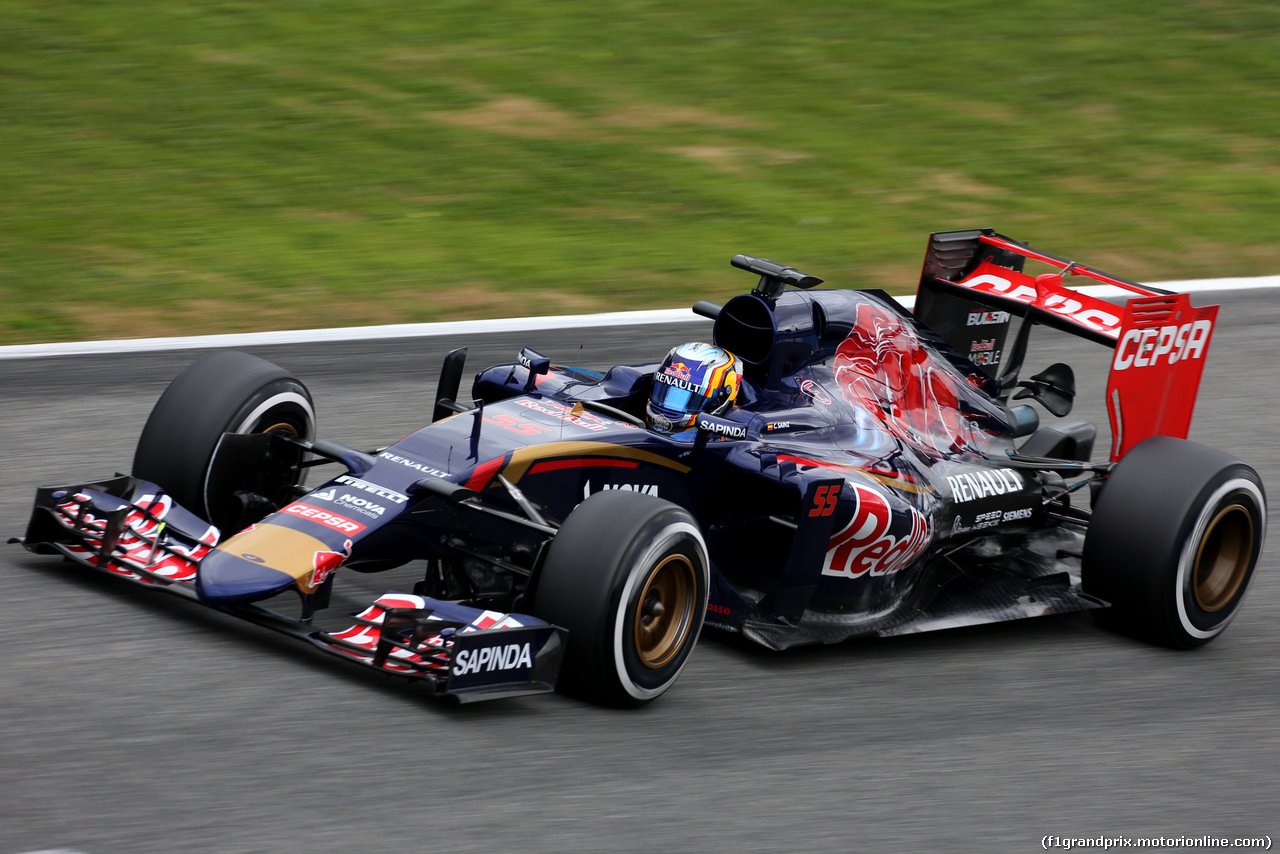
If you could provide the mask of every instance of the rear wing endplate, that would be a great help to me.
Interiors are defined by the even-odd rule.
[[[1192,307],[1186,293],[1169,296],[1131,299],[1125,308],[1107,387],[1107,404],[1113,439],[1111,459],[1116,461],[1139,442],[1153,435],[1164,435],[1185,438],[1188,432],[1206,356],[1219,306]]]

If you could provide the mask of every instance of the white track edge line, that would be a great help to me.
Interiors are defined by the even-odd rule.
[[[192,336],[13,345],[0,346],[0,360],[29,358],[229,348],[239,347],[471,335],[512,332],[665,324],[706,320],[687,309],[625,311],[580,315],[566,315],[301,330]],[[1162,282],[1151,286],[1182,293],[1198,293],[1280,287],[1280,276]],[[1115,286],[1098,285],[1079,288],[1081,292],[1102,298],[1122,296],[1129,292]],[[897,300],[909,308],[914,305],[914,296],[898,296]]]

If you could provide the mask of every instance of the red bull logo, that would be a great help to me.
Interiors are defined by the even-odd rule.
[[[836,379],[846,400],[879,420],[891,435],[933,456],[941,456],[978,445],[984,438],[976,426],[959,412],[961,379],[935,360],[916,334],[900,316],[884,307],[867,303],[858,306],[855,325],[838,348],[834,363]]]
[[[910,565],[925,551],[932,538],[932,528],[927,518],[914,508],[908,508],[911,529],[902,536],[895,536],[888,531],[894,516],[886,498],[874,489],[850,483],[857,501],[855,512],[848,525],[830,539],[822,571],[826,575],[856,579],[865,576],[876,577],[893,574]]]
[[[691,373],[687,365],[681,362],[675,362],[663,370],[665,374],[687,382],[692,380]]]
[[[345,540],[343,551],[316,550],[312,556],[313,569],[305,585],[313,589],[317,588],[333,574],[350,555],[353,545],[351,540]]]

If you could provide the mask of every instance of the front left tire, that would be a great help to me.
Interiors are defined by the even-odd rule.
[[[642,493],[610,489],[591,496],[570,514],[550,545],[534,582],[530,613],[570,631],[557,688],[567,693],[606,705],[632,708],[653,701],[674,685],[695,645],[705,618],[709,592],[709,562],[701,533],[691,515],[677,505]]]

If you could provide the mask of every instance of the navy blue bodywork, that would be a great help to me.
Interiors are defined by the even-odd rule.
[[[643,414],[657,362],[617,365],[604,372],[563,366],[525,350],[518,361],[482,370],[470,389],[475,408],[442,398],[434,422],[387,447],[366,452],[308,443],[307,448],[341,465],[343,472],[230,537],[189,514],[156,510],[158,486],[133,478],[41,489],[24,543],[34,551],[60,553],[143,584],[163,588],[307,638],[328,652],[403,675],[423,676],[443,694],[496,696],[550,689],[564,643],[563,631],[521,611],[536,583],[547,546],[579,502],[603,489],[641,492],[687,509],[703,533],[712,567],[706,623],[778,649],[863,635],[888,635],[1098,607],[1104,604],[1078,591],[1078,555],[1083,537],[1061,471],[1074,466],[1018,463],[1014,439],[1027,433],[1027,414],[1006,407],[996,381],[885,294],[871,291],[754,291],[717,308],[713,342],[742,358],[745,369],[737,405],[721,417],[700,416],[696,429],[671,437],[644,428]],[[412,594],[388,593],[343,632],[314,631],[308,620],[327,604],[337,566],[369,573],[418,560],[428,563]],[[244,467],[287,437],[225,435],[212,469]],[[302,620],[287,623],[257,603],[291,590],[302,600]],[[1076,459],[1087,461],[1091,434]]]
[[[519,489],[561,520],[587,495],[604,488],[645,491],[686,508],[703,527],[715,572],[706,624],[744,633],[771,647],[836,640],[859,634],[886,634],[1093,607],[1096,602],[1071,590],[1069,567],[1035,553],[1034,540],[1054,539],[1054,553],[1071,539],[1046,512],[1066,495],[1059,476],[1002,466],[997,461],[1014,449],[1012,413],[994,397],[993,381],[883,293],[862,291],[789,291],[771,303],[751,295],[747,311],[773,319],[772,347],[741,335],[732,315],[717,319],[715,343],[743,356],[748,364],[739,403],[723,420],[741,429],[741,438],[690,433],[670,438],[587,411],[576,417],[567,413],[575,403],[599,402],[639,417],[657,364],[619,365],[601,374],[555,366],[528,392],[529,373],[517,363],[481,371],[471,391],[485,406],[477,462],[516,471]],[[933,370],[948,374],[967,439],[943,450],[886,429],[885,421],[843,390],[834,365],[857,320],[859,308],[891,312],[919,337]],[[438,461],[470,435],[476,415],[460,414],[408,437],[391,450],[408,458]],[[959,549],[977,554],[999,539],[1000,560],[975,560],[985,571],[960,572],[937,555]],[[601,465],[611,444],[645,453],[632,467]],[[523,469],[506,461],[521,429],[537,433],[518,454],[539,460]],[[503,489],[494,481],[468,473],[455,476],[500,503]],[[815,492],[825,486],[841,490],[829,515],[813,516]],[[562,446],[577,442],[600,443],[590,458]],[[993,599],[987,584],[1002,588]]]

